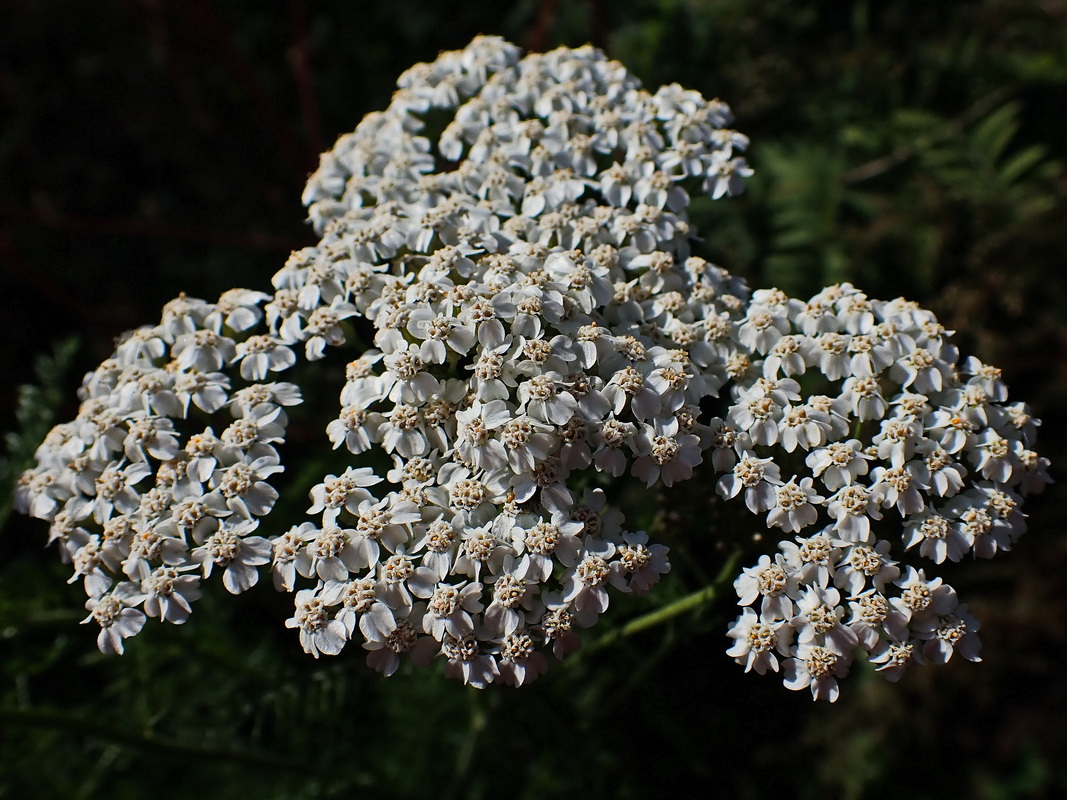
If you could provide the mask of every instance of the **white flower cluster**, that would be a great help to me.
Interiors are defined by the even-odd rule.
[[[38,467],[24,474],[15,493],[18,508],[51,523],[51,542],[58,542],[89,596],[86,606],[101,627],[98,643],[103,652],[122,652],[124,639],[142,630],[146,614],[178,625],[186,621],[200,592],[199,582],[217,569],[227,590],[236,594],[257,584],[260,566],[270,563],[270,541],[254,534],[259,518],[269,513],[279,495],[266,480],[283,469],[275,445],[283,441],[288,418],[284,408],[302,402],[295,384],[262,381],[296,362],[296,354],[270,337],[248,333],[262,323],[265,294],[241,289],[228,291],[214,304],[181,296],[164,307],[162,323],[129,333],[112,356],[86,377],[81,390],[82,404],[75,421],[55,426],[37,452]],[[205,418],[219,427],[203,426]]]
[[[945,663],[956,650],[966,659],[979,661],[978,623],[949,585],[893,558],[914,550],[934,564],[960,560],[967,554],[988,558],[1009,547],[1025,528],[1021,499],[1048,483],[1047,461],[1031,449],[1038,424],[1023,404],[1009,404],[1000,370],[969,357],[959,364],[957,352],[932,314],[907,301],[876,302],[847,284],[827,288],[805,303],[773,290],[755,292],[736,336],[752,357],[747,374],[732,385],[732,405],[718,433],[714,464],[723,473],[716,486],[723,498],[742,497],[751,512],[766,515],[766,525],[797,536],[781,543],[775,558],[765,555],[734,582],[744,612],[728,634],[735,641],[729,652],[747,670],[778,670],[781,655],[786,686],[797,690],[809,687],[816,698],[837,699],[837,684],[857,652],[864,652],[890,680],[897,681],[908,663]],[[818,387],[824,394],[801,396],[801,386]]]
[[[390,109],[368,117],[326,157],[304,194],[323,241],[293,257],[276,279],[277,330],[286,342],[304,341],[308,358],[318,358],[347,318],[358,316],[374,324],[373,348],[349,364],[338,417],[326,428],[332,443],[357,455],[379,447],[395,460],[386,478],[395,488],[379,499],[365,489],[377,480],[368,467],[328,477],[313,491],[315,520],[295,528],[276,547],[276,568],[286,589],[301,575],[319,583],[299,593],[293,621],[308,651],[335,653],[360,630],[372,666],[390,674],[402,653],[446,655],[449,671],[478,686],[496,679],[519,685],[545,668],[537,647],[549,643],[558,656],[578,645],[572,626],[590,627],[608,606],[607,588],[645,592],[669,566],[664,545],[649,545],[645,533],[625,531],[597,491],[576,492],[591,470],[619,476],[630,469],[650,485],[687,479],[701,460],[698,404],[725,383],[719,336],[741,312],[745,287],[689,252],[686,183],[718,195],[735,189],[748,168],[736,154],[747,141],[727,128],[728,108],[673,86],[650,96],[623,68],[589,47],[526,57],[498,40],[484,39],[405,74]],[[451,113],[436,142],[430,138],[429,121],[443,110]]]
[[[274,295],[234,289],[214,304],[182,297],[167,305],[160,325],[135,331],[85,382],[79,418],[52,431],[15,494],[21,509],[47,521],[86,588],[102,651],[119,652],[150,616],[181,624],[213,570],[233,594],[249,589],[268,568],[278,590],[296,593],[292,626],[307,653],[334,655],[356,640],[373,668],[390,675],[406,654],[420,665],[440,655],[449,674],[473,685],[528,683],[546,668],[545,647],[561,657],[581,644],[574,628],[592,626],[609,605],[608,591],[644,593],[670,568],[665,550],[608,508],[597,477],[632,475],[650,486],[688,480],[709,451],[723,497],[740,497],[771,526],[806,535],[737,579],[744,614],[731,631],[733,657],[761,673],[785,660],[786,684],[831,699],[855,649],[866,649],[892,678],[909,658],[944,662],[954,649],[976,659],[975,623],[949,587],[891,559],[883,510],[904,520],[897,549],[915,547],[935,563],[1004,550],[1022,530],[1021,497],[1044,486],[1046,462],[1030,450],[1036,421],[1007,399],[997,372],[969,358],[962,365],[931,314],[903,301],[875,303],[849,286],[831,287],[805,304],[772,290],[750,294],[742,282],[690,253],[689,191],[733,195],[749,172],[727,106],[675,85],[649,95],[621,65],[588,48],[525,56],[500,39],[486,37],[406,72],[387,111],[369,116],[323,158],[304,195],[322,241],[293,254],[274,280]],[[279,450],[299,388],[269,378],[335,351],[352,353],[327,437],[350,463],[311,489],[310,518],[269,537],[258,526],[279,496],[268,480],[283,469]],[[814,379],[827,395],[807,395]]]

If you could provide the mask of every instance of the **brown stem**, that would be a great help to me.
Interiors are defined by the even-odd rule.
[[[548,48],[549,35],[553,25],[558,4],[558,0],[540,0],[538,15],[527,37],[527,50],[534,52],[543,52]]]
[[[308,43],[307,11],[305,0],[290,0],[292,44],[290,50],[290,63],[294,76],[304,126],[312,159],[317,159],[324,148],[319,112],[315,95]]]
[[[601,49],[607,51],[609,46],[610,32],[604,14],[604,6],[602,0],[589,0],[589,15],[592,44]]]

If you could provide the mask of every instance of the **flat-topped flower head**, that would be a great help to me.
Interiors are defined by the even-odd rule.
[[[302,197],[320,241],[291,254],[264,291],[234,288],[212,303],[182,295],[165,306],[159,323],[133,331],[83,383],[79,415],[51,431],[15,492],[17,508],[44,520],[87,594],[101,650],[120,653],[149,617],[184,624],[205,580],[219,580],[231,594],[255,589],[264,568],[277,590],[296,594],[289,626],[310,656],[335,655],[355,640],[382,674],[442,658],[446,674],[474,686],[529,683],[546,669],[545,649],[560,658],[581,646],[579,630],[597,624],[617,595],[650,591],[671,568],[666,546],[627,526],[599,487],[627,480],[652,492],[696,478],[715,488],[715,502],[738,502],[786,539],[733,582],[744,610],[729,632],[730,654],[750,672],[781,672],[787,686],[833,701],[857,649],[894,680],[907,663],[978,657],[977,623],[929,567],[1009,549],[1025,528],[1022,500],[1048,483],[1048,463],[1033,449],[1037,425],[1024,404],[1011,404],[1000,371],[959,353],[932,314],[905,300],[882,302],[847,284],[827,287],[806,301],[774,288],[756,290],[693,252],[700,235],[687,216],[694,192],[716,199],[740,192],[750,170],[728,106],[677,85],[651,90],[592,46],[527,55],[497,37],[478,37],[467,47],[405,71],[388,108],[368,116],[323,156]],[[307,492],[311,502],[297,519],[284,492]],[[289,444],[290,418],[299,420],[300,441]]]

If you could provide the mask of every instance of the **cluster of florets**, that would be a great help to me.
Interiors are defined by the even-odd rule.
[[[123,640],[142,629],[146,614],[177,624],[185,622],[200,592],[199,580],[217,570],[229,592],[238,593],[256,584],[259,567],[270,562],[270,542],[254,534],[260,518],[271,510],[279,494],[266,480],[283,469],[275,445],[283,441],[288,419],[284,408],[301,403],[301,394],[294,384],[261,381],[295,363],[296,355],[282,346],[272,351],[256,344],[265,337],[248,334],[262,322],[264,293],[233,289],[213,304],[181,297],[166,305],[160,325],[135,330],[120,342],[114,355],[86,377],[81,390],[82,404],[75,421],[55,426],[37,452],[37,467],[23,475],[15,494],[19,508],[52,524],[50,542],[57,542],[75,570],[72,581],[83,579],[91,615],[100,625],[99,647],[105,652],[123,652]]]
[[[781,543],[775,558],[765,555],[734,582],[744,611],[728,635],[736,641],[729,651],[748,670],[778,670],[781,655],[786,686],[833,700],[855,654],[863,651],[890,680],[897,680],[909,663],[945,663],[957,650],[964,659],[979,660],[978,624],[950,586],[897,559],[909,550],[935,564],[1005,551],[1026,528],[1021,506],[1024,495],[1042,490],[1047,481],[1047,461],[1032,450],[1037,424],[1023,404],[1009,404],[1000,371],[971,357],[958,364],[958,353],[934,315],[907,301],[879,302],[846,285],[830,287],[804,303],[774,291],[756,291],[736,334],[753,358],[731,388],[732,405],[718,431],[714,463],[724,473],[716,487],[724,498],[743,498],[750,512],[766,515],[766,527],[797,536]],[[800,386],[817,387],[821,394],[802,396]]]
[[[249,589],[268,570],[277,589],[296,593],[291,626],[308,653],[334,655],[355,640],[373,668],[390,675],[406,656],[421,664],[441,656],[447,673],[474,685],[529,682],[546,668],[545,648],[560,657],[580,646],[577,629],[594,625],[615,592],[644,593],[670,568],[665,547],[626,527],[597,484],[629,474],[651,487],[688,480],[709,453],[723,497],[740,497],[773,528],[806,534],[737,579],[744,614],[731,631],[733,656],[760,673],[784,663],[787,684],[831,699],[854,651],[865,648],[892,678],[908,660],[944,661],[954,649],[977,658],[976,624],[949,587],[891,559],[889,551],[913,548],[935,563],[1004,550],[1022,530],[1021,496],[1044,485],[1046,462],[1030,450],[1036,421],[1007,401],[998,373],[970,358],[961,365],[932,315],[910,304],[872,302],[850,286],[832,287],[805,304],[775,291],[757,292],[690,252],[689,193],[734,194],[749,171],[726,105],[672,85],[649,95],[621,65],[590,48],[526,56],[499,39],[483,38],[405,73],[388,110],[368,117],[324,156],[304,195],[322,241],[293,254],[273,282],[273,295],[234,289],[214,304],[182,297],[169,304],[159,325],[133,332],[85,382],[79,418],[52,431],[16,493],[21,508],[45,520],[84,583],[102,651],[119,652],[150,616],[181,624],[213,571],[233,594]],[[311,488],[309,518],[261,536],[259,521],[273,509],[289,406],[302,402],[297,385],[271,380],[289,368],[348,352],[344,384],[324,435],[349,463]],[[882,540],[883,511],[903,518],[903,539]],[[814,377],[824,395],[801,397]]]

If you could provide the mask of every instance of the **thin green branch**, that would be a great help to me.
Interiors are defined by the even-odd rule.
[[[663,624],[674,618],[711,603],[715,600],[723,586],[734,577],[741,554],[740,549],[734,549],[727,558],[719,572],[711,584],[671,603],[632,620],[626,624],[604,635],[578,652],[572,660],[577,660],[580,656],[597,651],[612,645],[620,639],[634,635]]]
[[[476,752],[481,738],[487,727],[488,717],[485,708],[485,703],[492,703],[495,698],[499,697],[499,693],[494,694],[487,698],[478,693],[470,696],[470,708],[471,714],[466,735],[460,744],[457,754],[452,786],[446,796],[450,798],[461,796],[464,788],[468,786]]]

